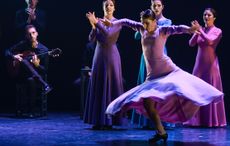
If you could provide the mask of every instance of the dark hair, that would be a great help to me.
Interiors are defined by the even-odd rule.
[[[109,0],[103,0],[103,6],[105,2]],[[111,0],[113,3],[115,6],[115,0]]]
[[[148,9],[146,10],[141,12],[140,14],[141,20],[145,19],[149,19],[154,20],[156,19],[155,13],[150,9]]]
[[[162,5],[164,2],[164,0],[159,0],[157,1],[161,1]],[[155,1],[156,0],[151,0],[151,2]]]
[[[216,18],[217,16],[216,10],[212,8],[208,7],[209,8],[205,8],[205,12],[207,10],[211,11],[214,17]]]
[[[31,28],[35,28],[36,30],[36,27],[35,26],[30,24],[31,25],[26,25],[24,31],[25,29],[25,33],[27,33],[27,31]]]

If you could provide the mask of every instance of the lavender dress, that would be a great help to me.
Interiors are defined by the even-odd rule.
[[[129,110],[130,108],[134,108],[140,113],[148,116],[143,105],[143,98],[149,98],[153,100],[156,104],[155,108],[157,109],[162,121],[171,122],[184,122],[190,119],[196,113],[200,106],[203,106],[208,104],[215,100],[216,102],[220,100],[223,94],[223,93],[218,90],[212,86],[200,79],[184,71],[175,65],[169,57],[163,53],[165,43],[168,37],[173,34],[188,33],[186,27],[188,27],[183,25],[175,26],[170,26],[158,27],[155,32],[151,34],[145,31],[142,24],[128,19],[122,19],[113,23],[114,26],[120,26],[125,25],[134,29],[141,32],[142,37],[141,42],[145,60],[146,63],[147,75],[146,81],[142,84],[137,86],[126,92],[114,100],[107,108],[106,113],[112,115]]]
[[[193,72],[194,75],[202,79],[213,86],[222,91],[222,83],[220,74],[218,58],[215,52],[218,44],[222,36],[222,30],[214,26],[213,27],[207,29],[206,35],[210,38],[206,38],[201,35],[195,40],[198,45],[198,52],[196,58],[196,60]],[[186,125],[195,126],[204,126],[213,127],[221,126],[219,127],[225,126],[227,125],[226,120],[224,101],[223,97],[220,102],[216,103],[212,103],[206,106],[201,107],[200,109],[194,117],[189,121],[185,123]],[[211,39],[211,41],[208,45],[207,40],[207,39]]]
[[[96,26],[96,30],[92,30],[89,36],[90,41],[95,40],[97,41],[97,43],[93,60],[92,69],[92,73],[89,84],[88,93],[86,100],[86,104],[84,114],[84,122],[86,123],[103,126],[106,125],[112,125],[113,121],[107,118],[107,115],[105,115],[105,111],[110,102],[123,93],[122,73],[121,66],[120,56],[116,44],[122,26],[120,25],[108,27],[104,26],[100,21]],[[111,20],[114,21],[115,19]]]
[[[134,123],[138,123],[138,127],[146,127],[144,126],[154,127],[153,123],[148,119],[144,116],[136,113],[135,108],[132,112],[131,121],[132,125]],[[137,85],[138,85],[144,82],[146,77],[146,69],[144,57],[143,53],[142,52],[141,58],[139,72],[137,81]],[[172,21],[170,19],[164,18],[165,19],[161,19],[157,20],[157,25],[160,26],[168,26],[172,25]],[[141,36],[140,32],[136,32],[135,35],[135,39],[137,40],[141,39]],[[173,127],[176,126],[170,123],[162,123],[165,125],[169,127]],[[167,56],[167,49],[165,45],[164,48],[164,52]]]

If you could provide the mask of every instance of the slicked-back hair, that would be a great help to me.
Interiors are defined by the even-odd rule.
[[[140,15],[141,20],[148,19],[155,20],[156,19],[156,15],[155,14],[151,9],[147,9],[147,10],[141,12]]]

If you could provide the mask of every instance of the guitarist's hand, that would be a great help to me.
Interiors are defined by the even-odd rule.
[[[37,68],[40,64],[40,59],[36,56],[38,55],[36,55],[32,56],[32,59],[30,60],[32,64],[33,63]]]
[[[17,54],[13,56],[15,60],[22,61],[23,60],[22,56],[23,58],[23,54]]]

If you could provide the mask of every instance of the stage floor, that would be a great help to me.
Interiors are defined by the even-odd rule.
[[[77,113],[70,112],[60,113],[56,112],[54,113],[49,113],[47,117],[37,118],[32,119],[26,118],[17,118],[10,114],[0,114],[0,146],[142,146],[149,145],[147,139],[151,137],[154,133],[154,131],[148,130],[143,130],[139,129],[134,125],[129,125],[121,127],[117,127],[113,130],[108,131],[100,131],[90,130],[91,126],[87,124],[84,124]],[[182,127],[180,126],[172,130],[167,130],[169,137],[166,144],[162,143],[154,144],[158,146],[162,145],[173,146],[230,146],[230,127],[222,128],[194,128]]]

